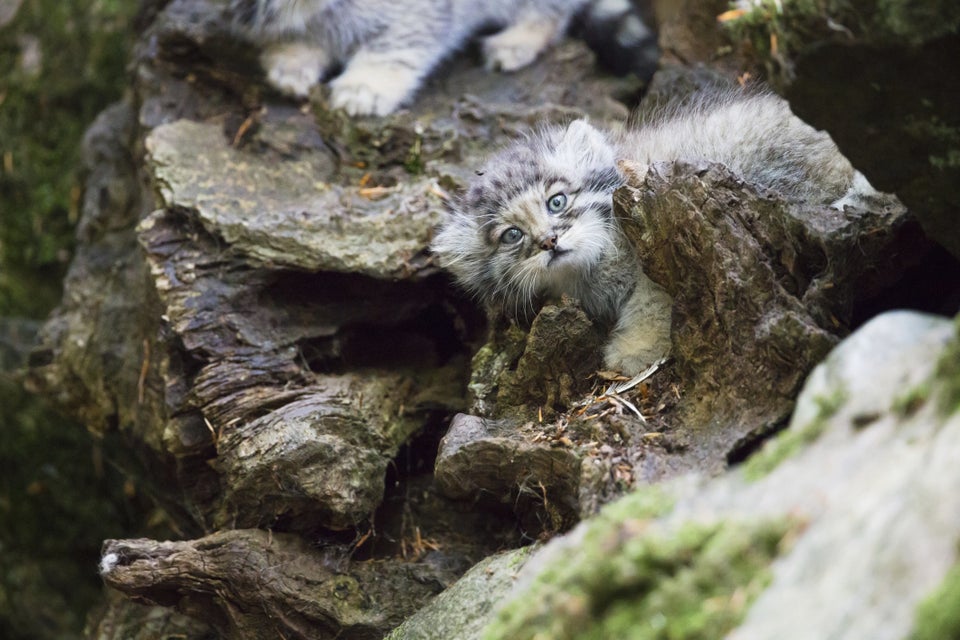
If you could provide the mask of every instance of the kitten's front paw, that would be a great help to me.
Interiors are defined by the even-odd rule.
[[[399,70],[392,68],[369,68],[365,65],[351,65],[343,74],[330,83],[331,89],[331,103],[334,108],[342,108],[349,114],[353,116],[373,115],[382,116],[392,113],[411,95],[416,88],[415,79],[413,83]]]
[[[299,98],[306,98],[312,86],[318,83],[322,74],[328,63],[328,56],[324,50],[314,45],[300,42],[293,42],[274,45],[264,51],[261,58],[269,83],[284,94]]]
[[[552,38],[552,33],[542,25],[532,24],[518,24],[485,39],[483,45],[486,69],[512,72],[531,64],[549,43]]]

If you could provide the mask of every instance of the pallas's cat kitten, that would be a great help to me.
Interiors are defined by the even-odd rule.
[[[334,68],[342,66],[344,71],[330,83],[332,105],[355,115],[384,115],[392,112],[414,95],[432,69],[481,29],[502,28],[484,40],[483,46],[487,67],[511,72],[527,65],[564,32],[573,15],[591,1],[587,0],[231,0],[232,20],[238,31],[264,46],[262,61],[270,82],[285,93],[304,98],[311,87]]]
[[[435,237],[432,247],[441,264],[492,313],[529,318],[543,301],[566,294],[578,300],[589,316],[614,328],[605,351],[605,366],[633,375],[644,369],[669,349],[670,297],[645,276],[633,251],[612,213],[612,192],[625,181],[617,166],[620,160],[642,175],[650,163],[679,160],[719,162],[756,187],[775,190],[790,201],[843,207],[875,192],[864,177],[852,167],[826,133],[817,131],[792,114],[786,101],[770,93],[735,89],[705,89],[677,106],[664,108],[637,127],[620,134],[608,133],[578,119],[565,127],[543,128],[491,157],[452,208],[452,212]]]

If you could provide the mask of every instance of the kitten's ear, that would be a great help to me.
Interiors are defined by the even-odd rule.
[[[569,124],[557,147],[558,153],[576,158],[587,163],[607,166],[615,164],[615,156],[613,147],[604,133],[591,125],[585,119],[578,119]]]

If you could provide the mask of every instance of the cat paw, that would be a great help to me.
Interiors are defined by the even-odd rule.
[[[367,115],[384,116],[396,111],[399,107],[416,89],[416,83],[411,84],[410,79],[396,69],[370,68],[364,66],[351,65],[343,74],[330,83],[331,91],[331,105],[335,108],[342,108],[352,116],[363,116]]]
[[[484,40],[483,47],[486,69],[493,70],[511,72],[522,68],[532,63],[548,44],[551,34],[544,30],[543,25],[521,24],[509,28]]]
[[[275,45],[264,51],[260,60],[266,72],[268,81],[274,88],[287,95],[298,98],[306,98],[311,88],[318,83],[328,62],[328,57],[324,49],[305,43],[294,42]]]

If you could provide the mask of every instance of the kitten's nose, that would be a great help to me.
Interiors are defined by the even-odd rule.
[[[553,251],[556,247],[558,238],[556,234],[549,234],[542,237],[540,241],[540,248],[545,251]]]

